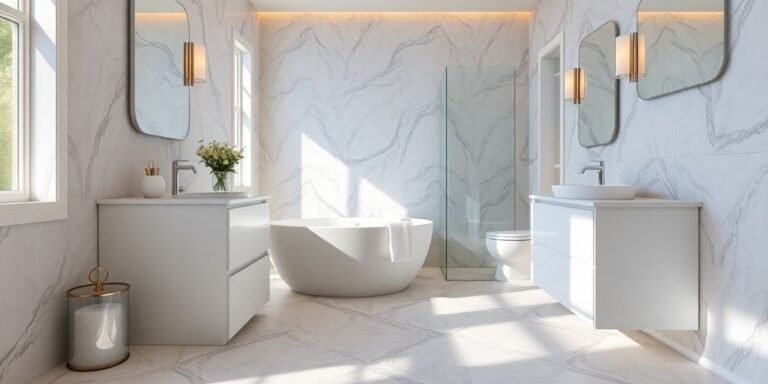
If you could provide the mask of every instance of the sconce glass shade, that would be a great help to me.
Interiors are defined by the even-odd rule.
[[[635,83],[646,74],[646,50],[645,37],[637,33],[631,33],[626,35],[622,35],[616,38],[616,77],[619,79],[629,79],[630,82]]]
[[[204,45],[198,44],[191,42],[184,42],[184,61],[183,65],[184,71],[183,76],[184,78],[184,86],[193,86],[197,83],[206,83],[206,50]]]
[[[207,66],[206,47],[201,44],[194,44],[194,79],[195,83],[206,83]]]
[[[582,68],[573,68],[565,71],[564,82],[564,90],[565,100],[573,103],[574,104],[581,104],[582,100],[584,100],[586,95],[586,81],[587,83],[585,72]]]

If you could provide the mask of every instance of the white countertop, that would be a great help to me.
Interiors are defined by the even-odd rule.
[[[212,197],[190,198],[172,198],[169,193],[160,198],[131,197],[127,198],[104,199],[96,201],[98,205],[223,205],[229,208],[233,208],[267,202],[270,200],[270,196],[249,195],[245,197],[234,197],[220,198]]]
[[[589,209],[600,207],[627,208],[656,208],[660,207],[671,208],[698,208],[702,206],[702,202],[672,200],[649,198],[638,197],[632,200],[583,200],[556,198],[552,196],[536,195],[530,195],[531,200],[559,205],[563,205],[575,207],[581,207]]]

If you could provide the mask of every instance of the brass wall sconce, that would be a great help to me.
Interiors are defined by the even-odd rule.
[[[586,77],[583,69],[577,67],[566,71],[564,78],[564,90],[565,100],[571,102],[576,105],[580,104],[585,99],[586,93]]]
[[[198,83],[206,83],[206,50],[204,45],[191,42],[184,42],[183,53],[183,85],[191,87]]]
[[[628,79],[630,83],[637,83],[639,79],[645,76],[646,72],[646,45],[644,36],[635,32],[626,35],[622,35],[616,38],[616,77],[619,79]]]

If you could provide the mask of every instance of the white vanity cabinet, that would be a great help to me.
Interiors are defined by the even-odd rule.
[[[264,196],[235,199],[202,198],[198,199],[148,199],[136,198],[99,200],[99,265],[109,268],[111,281],[130,283],[129,340],[130,344],[173,345],[223,345],[239,331],[269,299],[269,202]]]
[[[603,201],[572,200],[541,196],[532,196],[532,278],[534,283],[546,291],[570,310],[588,321],[597,329],[613,329],[698,330],[699,308],[699,203],[650,199]]]

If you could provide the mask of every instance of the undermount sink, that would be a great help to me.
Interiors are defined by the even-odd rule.
[[[558,198],[584,200],[633,200],[636,194],[634,186],[628,185],[574,185],[553,185],[552,188],[554,197]]]
[[[204,192],[202,193],[180,193],[173,198],[178,199],[227,199],[242,198],[247,197],[247,192]]]

